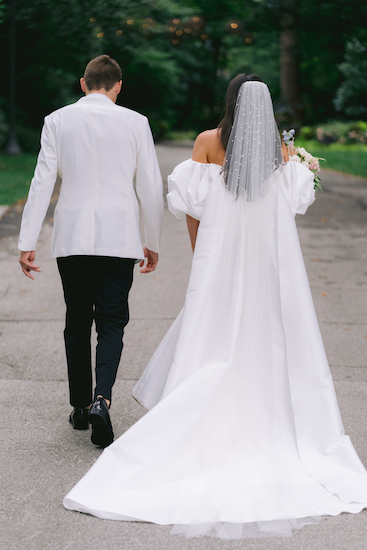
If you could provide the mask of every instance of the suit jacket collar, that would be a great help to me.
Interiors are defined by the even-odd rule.
[[[104,94],[96,93],[92,93],[79,99],[79,102],[98,103],[102,102],[114,104],[114,102],[105,95]]]

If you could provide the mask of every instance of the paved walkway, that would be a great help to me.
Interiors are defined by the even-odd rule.
[[[49,259],[52,210],[42,232],[36,256],[42,271],[34,282],[24,278],[18,265],[16,213],[12,210],[14,217],[0,221],[0,334],[1,432],[0,461],[1,467],[0,550],[41,550],[221,550],[225,549],[278,550],[362,550],[366,548],[367,512],[324,519],[318,526],[305,527],[291,539],[254,540],[225,542],[213,539],[184,539],[169,535],[170,527],[139,523],[125,523],[106,521],[64,510],[61,499],[102,453],[89,442],[90,433],[73,431],[67,421],[69,411],[66,372],[62,335],[64,310],[61,288],[54,260]],[[298,219],[300,237],[319,320],[333,374],[344,423],[361,458],[367,465],[367,268],[367,181],[324,171],[322,183],[324,190],[304,218]],[[141,275],[137,269],[131,297],[131,320],[126,331],[124,352],[114,392],[112,415],[116,436],[120,435],[143,415],[145,411],[131,398],[131,390],[156,347],[182,306],[190,268],[191,254],[184,221],[180,222],[166,212],[161,257],[158,269],[152,275]],[[190,156],[190,149],[160,145],[157,149],[163,173],[167,175],[174,165]],[[2,232],[2,224],[15,226]]]

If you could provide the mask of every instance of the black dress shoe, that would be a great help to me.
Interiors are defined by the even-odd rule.
[[[89,410],[89,421],[92,426],[92,432],[91,439],[92,443],[100,447],[104,448],[110,445],[114,439],[114,435],[106,401],[100,397],[94,401]]]
[[[81,430],[85,430],[89,428],[89,422],[88,417],[89,409],[77,408],[71,412],[69,419],[70,424],[72,425],[74,429]]]

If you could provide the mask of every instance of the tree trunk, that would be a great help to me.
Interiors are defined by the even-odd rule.
[[[283,106],[284,119],[296,126],[300,126],[302,121],[302,105],[300,95],[299,62],[299,42],[297,24],[297,18],[298,0],[282,0],[282,10],[280,24],[281,24],[280,47],[280,77],[281,99]]]

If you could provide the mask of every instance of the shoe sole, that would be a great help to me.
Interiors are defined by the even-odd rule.
[[[72,424],[74,429],[80,431],[87,430],[89,429],[89,425],[77,426],[76,426]]]
[[[104,421],[104,419],[99,414],[91,413],[88,417],[89,423],[93,425],[93,426],[97,426],[106,427],[107,425]]]
[[[114,434],[107,427],[99,425],[93,425],[93,431],[91,436],[91,440],[93,444],[98,446],[104,448],[108,446],[113,442],[114,438]]]

